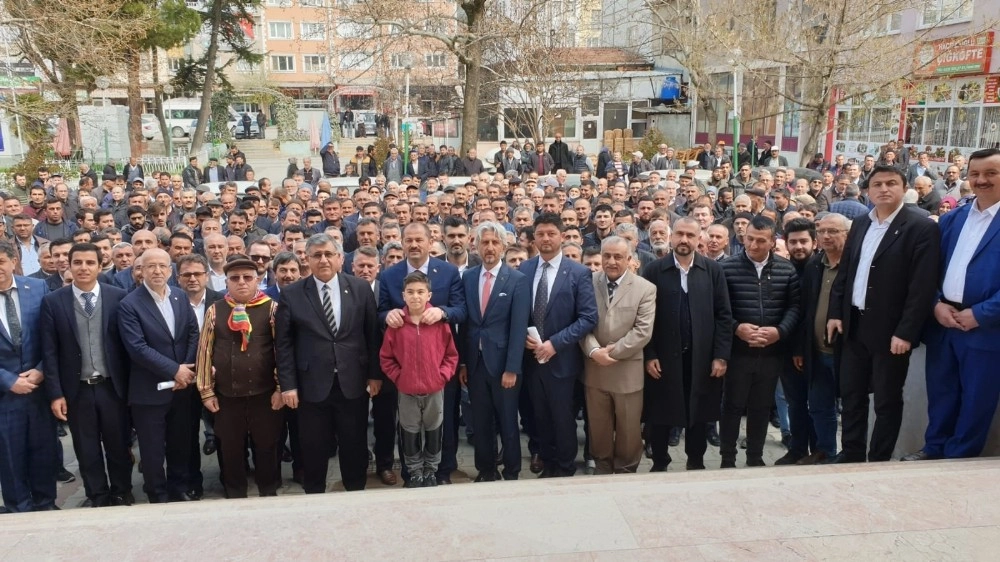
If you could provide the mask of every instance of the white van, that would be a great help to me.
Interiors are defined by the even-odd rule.
[[[192,135],[196,127],[201,105],[201,98],[176,98],[164,102],[164,117],[172,138],[182,138]],[[230,106],[228,126],[233,138],[245,138],[241,123],[242,114],[238,113],[234,108]],[[251,114],[252,121],[251,125],[250,138],[259,138],[259,128],[256,122],[255,114]]]

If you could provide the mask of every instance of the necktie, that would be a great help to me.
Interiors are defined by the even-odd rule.
[[[330,295],[331,291],[329,285],[324,285],[322,292],[322,306],[332,333],[336,334],[337,330],[337,324],[332,303],[332,299]]]
[[[95,309],[95,301],[94,303],[95,294],[92,292],[86,292],[82,294],[85,301],[84,304],[84,311],[87,316],[91,316]]]
[[[485,275],[481,298],[481,315],[484,315],[489,299],[490,294],[492,287],[491,281],[492,273],[486,270]]]
[[[22,336],[21,325],[17,313],[15,304],[13,298],[13,292],[16,288],[12,286],[8,290],[0,292],[5,298],[5,307],[9,334],[14,347],[20,347],[21,343],[21,334]]]
[[[547,262],[543,262],[542,265],[541,275],[537,285],[532,315],[536,327],[543,341],[544,341],[543,327],[548,300],[548,287],[547,272],[551,265]]]
[[[617,289],[618,283],[614,281],[607,283],[608,290],[609,300],[610,303],[613,299],[615,290]]]

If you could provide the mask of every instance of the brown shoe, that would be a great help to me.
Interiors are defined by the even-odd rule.
[[[397,483],[397,478],[395,474],[392,470],[387,469],[379,472],[378,475],[382,483],[387,486],[395,486]]]
[[[529,468],[532,473],[537,474],[541,473],[544,469],[544,463],[541,458],[539,454],[532,454]]]
[[[819,464],[826,460],[827,456],[825,452],[821,451],[817,451],[799,460],[794,464],[799,465],[810,465]]]

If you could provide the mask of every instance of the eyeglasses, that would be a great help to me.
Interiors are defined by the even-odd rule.
[[[243,282],[248,283],[252,282],[256,280],[256,275],[250,274],[245,274],[243,275],[233,275],[227,276],[228,281],[236,283]]]
[[[206,275],[206,272],[187,272],[183,273],[180,273],[178,276],[182,278],[188,279],[202,276]]]
[[[253,261],[265,262],[270,260],[272,258],[268,255],[266,256],[264,255],[249,255],[250,259]]]

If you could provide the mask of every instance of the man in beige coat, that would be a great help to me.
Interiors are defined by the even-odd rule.
[[[651,340],[655,311],[656,289],[654,285],[631,272],[628,266],[632,251],[627,241],[612,235],[601,242],[603,271],[593,273],[593,278],[599,318],[596,328],[580,342],[586,359],[583,379],[590,432],[590,450],[595,461],[597,474],[635,472],[641,459],[642,449],[640,421],[643,402],[643,347]]]

